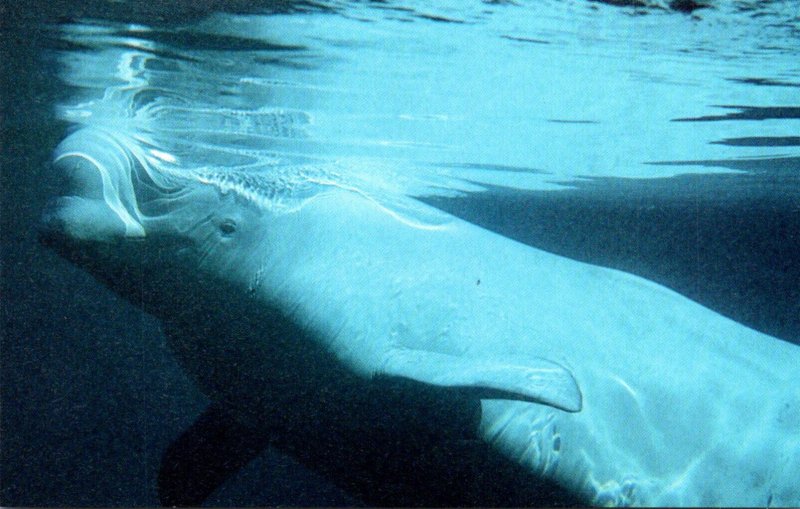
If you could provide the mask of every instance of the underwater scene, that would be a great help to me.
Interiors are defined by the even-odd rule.
[[[749,506],[800,506],[800,23],[800,5],[792,0],[679,0],[261,1],[219,0],[160,2],[93,0],[81,4],[21,2],[0,6],[3,48],[0,159],[0,310],[0,503],[4,506]]]

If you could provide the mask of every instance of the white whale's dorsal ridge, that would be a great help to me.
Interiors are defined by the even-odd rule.
[[[305,384],[323,384],[333,395],[341,386],[386,375],[474,395],[482,401],[478,435],[509,458],[538,475],[556,481],[594,505],[797,505],[800,491],[794,472],[800,470],[800,347],[755,332],[658,285],[628,274],[582,263],[537,250],[449,216],[429,229],[400,219],[373,197],[333,185],[291,210],[276,212],[210,184],[187,179],[183,190],[160,193],[157,185],[140,175],[133,158],[121,157],[112,165],[84,157],[83,170],[114,177],[90,178],[69,193],[106,197],[108,181],[115,183],[120,203],[145,230],[144,241],[128,240],[113,223],[124,219],[108,199],[92,198],[96,207],[74,200],[61,201],[45,216],[45,232],[95,260],[90,270],[102,272],[102,278],[125,293],[125,267],[141,265],[151,279],[151,308],[175,330],[194,330],[174,343],[188,370],[213,399],[243,401],[275,409],[276,417],[302,412],[277,403],[314,400]],[[71,138],[87,155],[109,149],[90,137]],[[257,333],[237,338],[237,321],[247,317]],[[110,218],[101,232],[83,227],[101,216]],[[215,288],[224,288],[232,298],[214,300]],[[199,327],[212,306],[220,316]],[[56,169],[63,171],[67,158],[56,154]],[[414,210],[427,215],[428,207],[419,203]],[[198,335],[203,330],[226,333]],[[430,208],[430,217],[444,217]]]

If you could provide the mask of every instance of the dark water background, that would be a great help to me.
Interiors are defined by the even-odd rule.
[[[180,370],[166,348],[157,323],[37,242],[36,223],[52,184],[48,181],[47,163],[66,126],[53,121],[52,106],[62,94],[41,51],[51,43],[43,23],[80,16],[71,5],[13,2],[0,7],[2,96],[0,152],[1,325],[0,364],[0,504],[5,505],[46,506],[157,505],[155,478],[162,452],[203,410],[207,403]],[[459,216],[536,247],[578,259],[630,271],[666,285],[738,321],[800,345],[800,158],[737,162],[744,174],[693,175],[643,181],[607,178],[584,181],[576,190],[557,194],[545,192],[507,193],[500,190],[468,199],[430,199],[432,203]],[[352,505],[360,502],[278,452],[267,450],[212,497],[210,505]],[[214,8],[214,3],[188,2],[168,11],[157,2],[124,11],[125,18],[156,23],[160,16],[188,18]],[[89,2],[83,10],[121,17],[121,3]],[[772,84],[754,81],[751,86],[784,86],[800,88],[800,83]],[[775,112],[796,119],[800,114],[789,107]],[[798,139],[787,138],[782,143],[797,147]],[[730,143],[765,143],[756,139]]]

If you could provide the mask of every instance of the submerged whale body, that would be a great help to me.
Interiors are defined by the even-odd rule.
[[[191,503],[199,503],[221,481],[268,443],[284,449],[368,501],[411,504],[408,492],[437,489],[429,475],[451,471],[450,483],[462,476],[487,490],[494,473],[512,481],[487,499],[496,506],[516,490],[526,493],[536,481],[551,482],[584,503],[608,505],[800,505],[800,348],[747,328],[658,285],[626,273],[581,263],[523,245],[409,199],[387,196],[345,176],[341,167],[286,165],[270,177],[241,171],[216,172],[213,167],[181,171],[180,162],[121,130],[89,126],[71,133],[55,151],[53,168],[64,181],[63,192],[44,213],[41,230],[48,243],[122,295],[161,319],[171,347],[183,366],[214,405],[166,454],[162,470],[162,499],[170,504],[181,490],[196,490]],[[235,422],[237,436],[251,445],[240,461],[219,466],[200,487],[170,486],[170,478],[186,471],[179,450],[217,421]],[[297,122],[297,113],[270,112],[283,123]],[[467,472],[477,456],[492,472]],[[445,499],[462,505],[479,498]]]

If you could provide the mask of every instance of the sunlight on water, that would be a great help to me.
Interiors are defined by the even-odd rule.
[[[797,22],[789,2],[772,4],[769,11],[702,9],[694,16],[660,10],[637,11],[578,1],[515,5],[427,6],[410,1],[402,6],[334,4],[332,10],[273,15],[215,14],[170,32],[146,26],[93,22],[63,26],[63,39],[85,48],[61,53],[62,79],[79,89],[60,114],[67,121],[127,130],[162,154],[161,163],[181,160],[181,169],[212,167],[267,172],[282,164],[343,161],[352,168],[345,180],[378,196],[443,195],[480,189],[465,182],[524,189],[555,189],[584,177],[665,177],[681,173],[731,172],[729,168],[691,163],[713,160],[797,156],[797,143],[775,143],[796,134],[796,100],[800,70],[795,60]]]

